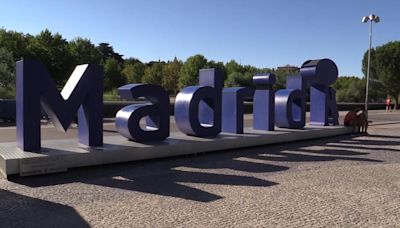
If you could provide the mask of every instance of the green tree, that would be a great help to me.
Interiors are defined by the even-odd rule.
[[[253,74],[248,72],[244,73],[238,72],[232,72],[232,73],[228,75],[227,79],[225,82],[225,86],[228,87],[252,87],[252,80]]]
[[[15,98],[15,64],[12,53],[7,50],[8,49],[2,48],[0,46],[0,98],[4,99],[11,98]]]
[[[225,67],[227,75],[229,75],[235,72],[241,73],[245,73],[244,72],[243,66],[239,64],[234,60],[231,60],[225,64]]]
[[[27,58],[31,57],[31,56],[28,51],[27,46],[30,41],[33,37],[30,35],[25,35],[25,34],[13,31],[8,31],[4,29],[0,29],[0,47],[7,49],[8,51],[13,53],[14,62],[15,61],[21,60],[23,58]]]
[[[124,63],[125,65],[130,64],[132,65],[136,63],[141,63],[143,64],[140,60],[136,58],[130,57],[131,58],[124,59]]]
[[[370,78],[376,78],[382,83],[385,88],[387,93],[394,98],[397,106],[399,102],[400,88],[400,41],[393,41],[378,47],[371,53],[371,69]],[[363,64],[362,68],[365,74],[367,66],[367,54],[365,54],[362,62]]]
[[[384,103],[387,95],[386,89],[382,82],[378,80],[371,79],[369,85],[369,98],[371,102],[377,102]],[[364,80],[363,82],[365,83],[366,81]]]
[[[353,80],[350,84],[346,92],[346,100],[352,102],[363,102],[365,97],[365,80],[357,79],[359,80]]]
[[[162,84],[163,70],[163,64],[159,63],[155,63],[150,66],[151,67],[146,68],[142,80],[143,83],[160,85]]]
[[[125,77],[127,82],[130,83],[141,83],[142,81],[142,77],[143,77],[146,66],[147,65],[145,65],[139,61],[140,62],[124,64],[126,65],[125,66],[122,71],[122,75]]]
[[[249,87],[254,87],[253,83],[252,82],[253,76],[259,73],[265,72],[266,73],[273,73],[271,69],[267,68],[259,68],[249,65],[242,65],[238,63],[234,60],[231,60],[225,64],[225,68],[228,76],[227,75],[227,79],[224,84],[228,87],[236,86]]]
[[[295,75],[299,74],[299,71],[293,70],[281,69],[277,69],[270,72],[274,73],[276,76],[276,83],[274,86],[275,90],[282,89],[286,88],[286,79],[288,76]]]
[[[106,91],[109,91],[125,84],[125,79],[122,75],[121,72],[121,68],[118,62],[114,58],[110,58],[108,59],[107,59],[104,65],[104,87]]]
[[[27,46],[27,50],[29,53],[30,58],[42,62],[47,68],[55,80],[57,86],[62,87],[72,72],[72,68],[73,62],[68,50],[68,43],[61,35],[57,33],[53,34],[48,30],[46,29],[36,36],[29,40],[30,41]]]
[[[123,57],[124,56],[114,51],[113,47],[108,43],[100,43],[97,48],[100,52],[101,53],[103,62],[104,62],[108,59],[111,58],[115,59],[118,63],[118,64],[122,65],[124,62]]]
[[[204,68],[213,68],[218,69],[222,72],[223,80],[224,82],[227,78],[227,72],[225,66],[223,62],[216,62],[212,60],[210,61],[208,61]]]
[[[71,56],[73,60],[73,64],[75,65],[82,64],[100,64],[102,59],[102,55],[101,53],[89,39],[81,38],[79,37],[74,39],[68,43],[68,48]]]
[[[340,76],[332,86],[332,87],[336,89],[336,97],[338,102],[364,102],[365,96],[365,79],[362,79],[357,77],[351,76],[352,77],[346,76]],[[371,98],[373,97],[372,95]]]
[[[270,72],[270,69],[266,68],[264,69],[260,69],[256,67],[249,65],[244,65],[243,68],[243,73],[249,73],[255,75],[253,74],[264,72]]]
[[[371,66],[370,67],[370,79],[378,79],[378,75],[376,71],[376,65],[374,60],[375,54],[375,49],[371,49],[371,60],[373,61],[370,61]],[[364,54],[362,62],[362,71],[366,77],[367,74],[368,60],[368,52],[367,50]]]
[[[207,60],[204,56],[200,55],[196,55],[188,58],[182,66],[179,76],[179,84],[178,84],[180,89],[184,87],[192,85],[196,85],[198,83],[199,71],[200,69],[204,68],[207,64]]]
[[[168,93],[172,95],[176,95],[178,92],[178,85],[179,73],[181,69],[182,65],[182,62],[180,61],[175,57],[173,61],[169,62],[165,65],[163,66],[163,70],[162,85],[168,92]]]
[[[7,50],[8,49],[2,48],[0,46],[0,90],[3,91],[3,96],[5,91],[6,92],[15,88],[15,64],[12,53]],[[5,97],[0,97],[3,98]]]

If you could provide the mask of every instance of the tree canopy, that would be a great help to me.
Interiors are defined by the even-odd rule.
[[[161,85],[162,84],[163,72],[163,64],[161,63],[155,63],[150,66],[151,67],[146,68],[141,82],[149,84]]]
[[[121,68],[117,61],[113,58],[108,58],[105,63],[104,66],[104,89],[107,91],[117,88],[124,85],[126,81],[125,80],[121,73]]]
[[[383,45],[371,50],[371,55],[370,78],[373,79],[377,79],[383,86],[386,91],[385,92],[393,98],[394,98],[397,104],[399,103],[400,87],[400,41],[394,41]],[[362,63],[362,68],[364,73],[366,74],[367,66],[368,50],[364,56]]]
[[[205,67],[207,63],[207,59],[202,55],[197,54],[199,55],[192,56],[187,59],[182,66],[179,77],[179,88],[182,88],[187,86],[196,85],[198,82],[199,70]]]
[[[3,47],[0,47],[0,98],[11,98],[13,97],[15,82],[15,63],[13,58],[13,54]]]
[[[8,49],[2,48],[0,46],[0,87],[6,88],[10,88],[14,86],[15,82],[15,76],[14,78],[15,70],[15,64],[14,62],[12,53],[7,50]]]
[[[142,77],[143,77],[146,66],[142,63],[140,62],[137,62],[133,63],[126,63],[125,66],[122,71],[122,75],[126,78],[127,83],[138,83],[142,82]]]
[[[96,45],[86,38],[78,37],[69,41],[63,38],[61,34],[52,32],[47,29],[36,35],[27,34],[0,29],[0,98],[6,98],[13,97],[15,93],[15,62],[22,59],[32,59],[42,62],[55,80],[57,87],[61,89],[77,64],[100,64],[104,70],[104,86],[106,93],[117,96],[116,88],[126,83],[149,83],[161,85],[167,90],[170,95],[176,95],[182,87],[198,84],[199,70],[205,68],[219,68],[224,74],[224,84],[228,87],[252,87],[252,77],[258,73],[273,73],[278,77],[274,89],[281,89],[286,87],[286,76],[298,74],[296,70],[265,68],[260,68],[249,65],[243,65],[234,60],[224,63],[219,61],[209,60],[204,56],[199,54],[191,56],[183,61],[176,58],[170,61],[150,61],[145,63],[134,57],[125,58],[115,50],[111,44],[103,42]],[[371,50],[371,66],[370,97],[372,101],[378,101],[389,94],[397,100],[400,90],[400,77],[398,73],[400,69],[400,42],[396,41]],[[337,100],[341,102],[363,102],[365,95],[365,79],[354,77],[341,76],[333,86],[337,91]],[[362,62],[362,69],[366,74],[367,51]]]
[[[178,93],[178,86],[179,74],[183,63],[180,61],[175,57],[173,61],[168,63],[163,66],[163,70],[162,85],[168,92],[170,94],[174,95]]]

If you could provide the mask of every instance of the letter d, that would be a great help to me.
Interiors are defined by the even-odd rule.
[[[213,137],[218,135],[221,131],[221,113],[222,93],[223,81],[222,72],[218,69],[202,69],[200,71],[199,82],[200,86],[190,86],[185,88],[177,95],[175,103],[175,111],[174,109],[176,124],[179,130],[186,134],[194,136],[205,137],[209,136]]]

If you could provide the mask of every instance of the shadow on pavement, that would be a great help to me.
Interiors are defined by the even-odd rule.
[[[16,126],[15,122],[0,122],[0,127],[5,127]]]
[[[400,152],[400,149],[393,148],[393,147],[400,146],[400,137],[393,136],[379,135],[364,135],[360,138],[356,138],[351,140],[344,140],[340,141],[337,143],[329,143],[328,145],[331,147],[345,147],[354,149],[365,150],[382,150],[396,152]]]
[[[373,123],[369,125],[371,126],[375,126],[386,125],[389,123],[385,122],[387,123],[383,122],[385,123]],[[400,121],[391,121],[390,124],[399,124],[400,122]]]
[[[395,139],[400,140],[400,136],[395,136],[383,135],[379,135],[369,134],[366,136],[371,137],[382,138],[391,139]]]
[[[71,207],[64,205],[17,194],[4,190],[0,190],[0,197],[1,201],[0,206],[0,227],[41,227],[39,228],[48,227],[89,227],[88,223]]]
[[[121,189],[172,197],[202,202],[211,202],[224,197],[185,184],[188,183],[217,184],[231,186],[267,187],[279,184],[265,179],[255,177],[250,173],[265,173],[287,171],[294,162],[322,162],[340,160],[367,162],[382,162],[378,160],[366,158],[367,152],[355,152],[344,146],[331,149],[328,143],[354,140],[355,146],[357,142],[356,136],[341,136],[334,138],[283,144],[226,151],[180,157],[141,161],[112,165],[105,165],[96,167],[72,169],[66,173],[28,177],[11,177],[10,181],[33,187],[49,186],[54,185],[78,182]],[[306,148],[310,146],[320,146],[322,150],[311,150]],[[222,173],[225,169],[234,170],[235,175]]]
[[[277,183],[253,177],[245,176],[198,172],[178,170],[174,170],[175,166],[173,165],[174,161],[171,159],[162,159],[157,161],[151,161],[159,165],[157,168],[155,164],[148,164],[151,162],[141,162],[112,165],[108,165],[101,167],[84,168],[72,170],[70,172],[43,176],[23,177],[16,177],[8,180],[32,187],[38,187],[78,182],[116,188],[178,198],[202,202],[211,202],[224,197],[217,195],[189,186],[182,183],[196,183],[244,186],[266,187],[278,184]],[[277,170],[287,169],[286,167],[271,166],[269,170]],[[188,159],[194,161],[194,157]],[[174,158],[178,160],[183,158]],[[163,163],[168,163],[168,165],[162,164]]]

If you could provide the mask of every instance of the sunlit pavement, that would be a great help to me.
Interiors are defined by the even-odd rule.
[[[334,226],[347,227],[397,227],[400,221],[400,112],[371,111],[370,116],[371,124],[368,135],[353,135],[281,145],[234,150],[201,155],[121,164],[71,170],[66,173],[24,178],[14,177],[9,180],[0,180],[0,227],[83,227],[87,226],[104,227],[219,227],[223,226],[246,227],[330,227]]]

